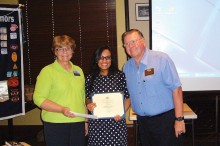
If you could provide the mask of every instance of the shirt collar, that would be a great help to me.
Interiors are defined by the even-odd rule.
[[[141,63],[147,66],[148,60],[147,62],[150,51],[149,49],[145,49],[145,50],[144,54],[140,63]]]
[[[67,72],[58,62],[56,59],[54,62],[55,67],[59,70],[61,70]],[[71,68],[71,72],[73,72],[74,68],[73,64],[70,60]]]

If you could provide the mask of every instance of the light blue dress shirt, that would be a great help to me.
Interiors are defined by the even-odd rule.
[[[128,60],[123,69],[126,76],[128,90],[130,94],[131,104],[133,109],[138,115],[143,116],[154,116],[163,113],[172,109],[174,109],[173,94],[172,95],[173,90],[181,86],[181,83],[177,72],[175,66],[173,62],[167,54],[158,51],[154,51],[147,49],[146,50],[138,68],[136,67],[135,60],[132,58]],[[150,71],[145,75],[145,70]]]

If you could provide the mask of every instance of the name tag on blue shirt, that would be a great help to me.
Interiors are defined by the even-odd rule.
[[[145,72],[145,76],[152,75],[154,74],[154,68],[149,68],[151,69],[146,69]]]

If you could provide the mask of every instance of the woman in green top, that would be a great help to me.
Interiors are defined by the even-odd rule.
[[[72,38],[66,35],[54,37],[52,47],[52,52],[56,55],[56,59],[54,63],[50,64],[43,68],[38,76],[34,93],[33,97],[34,103],[42,109],[41,117],[43,121],[45,138],[47,146],[71,146],[75,145],[79,146],[83,146],[85,142],[85,134],[87,134],[87,129],[85,125],[85,119],[80,117],[76,117],[71,111],[84,114],[86,113],[85,106],[85,80],[83,72],[81,68],[75,65],[70,61],[74,52],[75,46],[76,48],[75,42]]]

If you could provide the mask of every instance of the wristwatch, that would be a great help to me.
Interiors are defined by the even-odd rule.
[[[184,117],[176,117],[175,120],[178,121],[183,121],[184,119]]]

